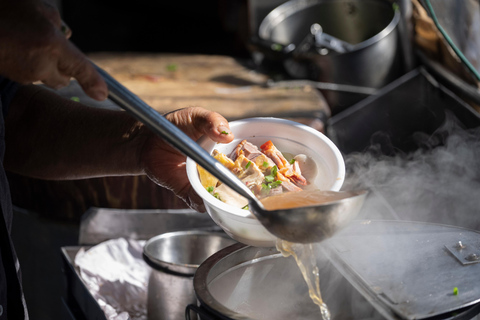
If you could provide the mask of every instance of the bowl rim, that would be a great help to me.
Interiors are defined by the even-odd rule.
[[[324,142],[329,148],[332,151],[338,166],[338,171],[336,180],[329,190],[335,191],[339,191],[343,184],[345,177],[345,164],[343,156],[337,146],[325,135],[319,131],[307,125],[290,120],[272,117],[257,117],[253,118],[246,118],[229,122],[231,131],[234,133],[236,127],[240,126],[246,123],[253,123],[258,122],[262,123],[266,122],[285,125],[290,125],[312,134]],[[187,175],[190,183],[197,194],[201,197],[203,201],[207,201],[210,205],[225,212],[229,213],[229,217],[240,222],[254,224],[258,224],[257,220],[253,217],[249,210],[234,207],[225,203],[210,195],[201,185],[196,168],[196,162],[187,156],[186,167]],[[207,136],[203,136],[196,141],[200,145],[206,141],[210,140]],[[196,183],[192,183],[192,178]]]

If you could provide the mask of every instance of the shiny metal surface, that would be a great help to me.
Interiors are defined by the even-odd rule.
[[[304,243],[319,242],[329,237],[338,229],[342,227],[356,215],[366,195],[366,192],[352,193],[351,199],[345,199],[324,205],[272,211],[265,210],[263,206],[246,185],[242,182],[229,170],[212,157],[206,151],[174,125],[109,75],[103,70],[97,67],[97,69],[105,80],[108,86],[110,99],[129,112],[136,118],[179,150],[192,159],[236,192],[248,199],[252,212],[268,231],[279,238],[293,242]]]
[[[444,247],[445,243],[455,247],[459,241],[480,250],[480,232],[451,226],[416,222],[357,220],[332,238],[315,246],[316,259],[320,272],[320,285],[323,297],[332,313],[332,319],[471,319],[480,312],[480,287],[477,280],[480,269],[480,264],[462,264]],[[291,257],[285,258],[273,248],[255,248],[236,244],[220,251],[201,264],[194,278],[194,288],[199,300],[208,310],[212,309],[230,319],[320,319],[319,312],[308,296],[308,290],[298,268]],[[344,287],[343,279],[353,287]],[[456,286],[458,293],[453,293]]]
[[[148,287],[147,311],[149,320],[158,320],[162,319],[175,320],[184,319],[187,305],[197,303],[193,287],[193,276],[198,267],[203,261],[216,252],[236,242],[223,233],[217,233],[201,231],[177,231],[163,234],[148,240],[144,247],[144,260],[153,268],[149,278]]]
[[[311,25],[320,24],[324,33],[349,44],[349,49],[342,53],[335,52],[335,50],[323,50],[321,45],[295,58],[284,56],[285,61],[284,65],[288,73],[293,77],[319,81],[379,88],[397,78],[402,72],[401,52],[399,45],[397,27],[400,21],[400,10],[393,9],[391,1],[381,0],[292,0],[279,6],[269,13],[261,23],[258,33],[261,40],[279,44],[286,47],[290,45],[298,46],[310,31]],[[263,50],[267,55],[273,51],[271,46]]]
[[[266,211],[256,207],[256,203],[251,203],[251,210],[257,212],[256,217],[269,232],[281,239],[297,243],[310,243],[322,241],[332,236],[355,218],[360,210],[368,193],[365,189],[358,191],[346,191],[340,192],[326,191],[326,193],[345,193],[344,199],[320,205],[290,209],[281,209],[273,211]]]

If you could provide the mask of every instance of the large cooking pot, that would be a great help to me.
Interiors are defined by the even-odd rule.
[[[399,77],[404,71],[399,36],[399,26],[401,19],[400,9],[387,0],[291,0],[277,7],[268,14],[259,26],[258,35],[251,39],[252,51],[263,54],[263,61],[280,63],[291,78],[306,79],[315,81],[374,88],[380,88]],[[344,53],[330,49],[312,40],[311,30],[314,23],[321,26],[322,34],[347,44],[348,49]],[[355,102],[365,97],[356,95],[326,91],[324,93],[333,111],[338,108]]]
[[[296,78],[306,78],[319,81],[368,87],[379,88],[397,78],[402,70],[401,63],[397,29],[400,19],[400,11],[393,6],[391,1],[385,0],[293,0],[285,3],[276,8],[267,15],[259,26],[258,34],[259,40],[255,43],[271,57],[279,58],[284,60],[284,66],[290,75]],[[341,53],[334,50],[326,50],[321,46],[315,45],[309,50],[299,48],[311,32],[311,27],[315,24],[320,24],[323,33],[349,44],[348,51]]]
[[[480,250],[480,232],[460,228],[433,224],[396,221],[357,221],[333,238],[315,246],[317,262],[320,272],[320,285],[323,297],[334,319],[470,319],[480,312],[480,286],[477,279],[480,272],[480,258],[475,260],[473,254]],[[310,300],[307,287],[292,257],[285,258],[273,248],[258,248],[235,244],[218,252],[201,264],[194,277],[194,289],[201,306],[189,306],[206,319],[321,319],[319,308]]]

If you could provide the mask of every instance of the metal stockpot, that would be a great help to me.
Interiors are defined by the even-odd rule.
[[[480,267],[480,256],[480,232],[456,227],[416,222],[390,221],[367,221],[355,222],[334,237],[315,246],[322,296],[329,308],[333,319],[387,319],[391,320],[414,319],[444,320],[449,319],[470,319],[480,312],[480,287],[477,280]],[[201,306],[193,308],[203,319],[321,319],[319,308],[310,300],[307,287],[292,257],[285,258],[273,248],[257,248],[236,244],[217,252],[200,265],[194,277],[194,288]],[[454,293],[454,288],[458,288],[458,294]]]
[[[268,64],[279,63],[290,77],[330,83],[373,88],[381,88],[405,73],[400,32],[402,23],[400,10],[392,6],[392,2],[387,0],[291,0],[277,7],[268,14],[259,26],[258,35],[251,39],[252,50],[263,55],[262,63]],[[313,24],[320,24],[323,33],[349,44],[347,52],[340,53],[323,47],[318,43],[306,41],[311,34],[311,29]],[[328,90],[324,90],[323,93],[334,113],[363,98],[366,96]]]
[[[144,259],[152,268],[148,286],[148,292],[147,311],[149,320],[170,320],[185,319],[185,307],[197,301],[193,288],[193,277],[198,267],[203,261],[216,252],[236,242],[223,233],[199,231],[177,231],[163,234],[152,238],[145,244],[143,253]]]
[[[319,81],[368,87],[379,88],[395,79],[400,75],[402,70],[397,28],[400,20],[400,11],[392,6],[392,2],[385,0],[293,0],[285,3],[276,8],[267,15],[260,25],[258,32],[260,40],[256,45],[263,46],[262,51],[284,60],[284,65],[288,73],[295,78],[306,78]],[[324,33],[350,44],[349,52],[340,53],[315,46],[310,51],[300,48],[291,50],[300,46],[311,31],[311,26],[316,23],[320,25]],[[277,43],[281,46],[271,46]]]

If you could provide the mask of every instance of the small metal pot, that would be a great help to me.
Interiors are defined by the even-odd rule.
[[[149,279],[147,309],[149,320],[174,320],[185,319],[185,309],[188,304],[196,304],[196,298],[193,287],[193,276],[201,263],[214,253],[236,242],[223,233],[199,231],[177,231],[163,234],[152,238],[145,243],[143,254],[145,261],[153,268]]]

